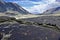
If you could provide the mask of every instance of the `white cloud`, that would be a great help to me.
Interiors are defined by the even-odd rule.
[[[23,0],[19,1],[16,2],[15,0],[14,2],[19,4],[19,3],[23,4],[27,5],[28,4],[30,5],[31,4],[35,5],[30,7],[26,8],[28,7],[22,7],[32,13],[42,13],[48,9],[55,7],[56,7],[60,6],[60,3],[58,2],[55,1],[57,0],[43,0],[38,2],[27,0]],[[37,4],[37,5],[36,6],[36,4]],[[27,3],[27,4],[26,4],[26,3]]]
[[[47,5],[48,4],[44,4],[40,5],[36,5],[32,7],[27,9],[29,12],[34,13],[44,13],[42,12],[46,10],[45,9]]]
[[[32,13],[36,13],[34,14],[38,13],[42,13],[48,9],[60,6],[60,3],[59,2],[55,2],[57,1],[55,0],[50,1],[52,0],[46,0],[42,2],[33,2],[31,3],[38,4],[40,5],[35,5],[29,8],[27,8],[25,9]]]

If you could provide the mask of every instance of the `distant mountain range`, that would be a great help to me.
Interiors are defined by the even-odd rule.
[[[21,14],[31,14],[26,10],[22,8],[22,7],[15,3],[9,2],[0,1],[0,12],[2,13],[10,11],[10,12],[14,12],[15,11]]]
[[[43,14],[60,14],[60,7],[55,7],[57,8],[52,8],[44,12]]]

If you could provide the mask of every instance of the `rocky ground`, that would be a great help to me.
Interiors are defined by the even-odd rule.
[[[60,16],[41,16],[43,17],[32,18],[26,19],[22,19],[25,21],[36,22],[34,23],[44,24],[52,26],[55,26],[59,28],[60,30]]]
[[[48,18],[48,17],[37,18],[37,19],[28,19],[28,20],[26,19],[24,20],[19,19],[19,20],[16,19],[15,18],[11,18],[11,17],[5,17],[5,16],[0,17],[0,34],[1,36],[0,37],[2,38],[0,40],[60,40],[60,28],[58,26],[56,26],[58,22],[59,23],[59,17],[50,17]],[[57,21],[55,20],[55,18],[58,19]],[[43,21],[44,19],[45,21]],[[47,22],[46,20],[48,20]],[[54,22],[56,22],[55,24]],[[53,19],[54,18],[54,20]],[[55,21],[53,22],[53,21]],[[51,20],[51,21],[50,21]],[[53,23],[54,23],[54,24]]]

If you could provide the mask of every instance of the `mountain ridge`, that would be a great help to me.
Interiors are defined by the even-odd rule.
[[[60,7],[56,7],[54,8],[52,8],[47,10],[42,14],[59,14],[60,12]]]
[[[30,12],[29,12],[17,4],[16,3],[8,2],[1,2],[0,0],[0,12],[5,12],[9,10],[10,11],[16,11],[22,14],[30,14]]]

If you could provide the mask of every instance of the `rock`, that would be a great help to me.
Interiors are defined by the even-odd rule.
[[[4,37],[3,36],[1,32],[0,35],[0,40]]]
[[[15,20],[15,18],[13,17],[4,16],[0,16],[0,22],[8,21]]]
[[[2,26],[5,24],[3,23],[3,25],[0,25],[1,28],[0,29],[0,32],[6,33],[5,34],[12,34],[8,40],[59,40],[60,37],[60,32],[53,30],[53,29],[46,28],[42,26],[37,27],[37,26],[34,26],[34,25],[27,25],[25,24],[25,25],[23,25],[19,23],[14,21],[14,22],[10,22],[10,23],[9,22],[6,22],[7,25],[3,27]],[[8,26],[8,28],[5,28],[5,27]],[[2,30],[4,29],[5,31],[1,31]],[[8,24],[7,24],[8,23]],[[13,24],[12,24],[13,23]],[[8,24],[9,24],[9,25]]]
[[[27,20],[24,21],[24,20],[22,21],[22,20],[18,20],[14,18],[14,19],[13,19],[13,16],[12,19],[11,19],[11,17],[3,17],[2,15],[0,18],[2,17],[3,20],[5,20],[5,21],[0,23],[0,31],[1,33],[7,34],[3,37],[4,38],[4,40],[8,39],[7,40],[60,40],[60,32],[58,31],[54,30],[57,29],[58,27],[56,27],[56,25],[52,25],[53,23],[50,22],[49,21],[51,18],[50,19],[48,17],[47,18],[45,17],[45,19],[44,19],[44,17],[43,17],[40,20],[42,19],[42,24],[39,24],[40,21],[39,22],[37,17],[37,22],[36,22],[36,19],[33,20],[33,19],[29,19],[28,21]],[[4,38],[6,35],[10,37]],[[45,23],[44,20],[48,20]],[[44,24],[49,22],[50,24]],[[10,19],[6,21],[5,19]],[[8,21],[13,19],[13,21]],[[44,27],[44,26],[47,26],[47,27]],[[49,27],[52,26],[52,28]],[[54,17],[55,19],[56,17]],[[31,22],[29,20],[31,20]],[[29,26],[28,24],[30,24]],[[10,34],[12,34],[11,36]],[[52,21],[53,21],[53,18]],[[54,28],[56,28],[54,29]],[[57,21],[57,20],[56,20]],[[33,22],[32,22],[33,21]],[[35,21],[35,22],[34,21]]]
[[[43,16],[41,17],[32,18],[22,19],[22,20],[26,21],[30,21],[42,24],[50,24],[50,27],[52,25],[56,25],[60,30],[60,16]],[[36,19],[37,19],[37,20],[36,21]]]

